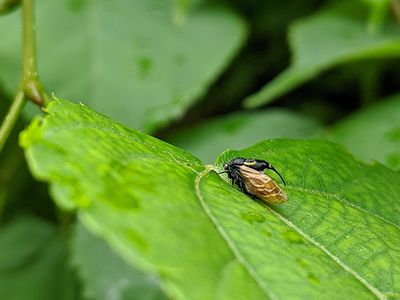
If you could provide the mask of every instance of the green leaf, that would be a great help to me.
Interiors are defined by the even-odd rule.
[[[300,138],[312,136],[321,130],[321,126],[316,122],[293,112],[287,110],[276,109],[260,112],[242,112],[212,119],[204,122],[191,128],[185,128],[168,137],[168,141],[194,154],[204,161],[213,162],[220,152],[228,148],[234,149],[243,148],[262,140],[274,138]]]
[[[289,198],[287,205],[273,207],[270,211],[300,235],[286,236],[294,244],[303,244],[305,240],[314,245],[373,292],[378,297],[383,298],[390,295],[398,295],[399,287],[400,266],[397,262],[399,258],[399,221],[398,217],[400,210],[400,175],[380,165],[371,166],[358,163],[353,157],[334,144],[320,141],[273,141],[258,144],[242,151],[228,151],[218,159],[221,163],[238,156],[263,158],[273,162],[283,174],[289,185],[285,188]],[[327,274],[317,274],[316,278],[328,278]],[[300,256],[295,252],[292,259]],[[221,210],[221,216],[227,214]],[[332,277],[337,279],[337,274]],[[358,298],[363,298],[359,293]]]
[[[43,0],[37,2],[38,57],[41,79],[49,91],[92,104],[95,108],[112,116],[122,122],[135,128],[151,130],[181,116],[203,93],[229,62],[243,42],[246,32],[244,22],[236,14],[225,8],[194,3],[186,8],[177,1],[159,1],[155,0],[127,1],[122,0],[108,1],[63,1]],[[0,35],[2,39],[0,46],[0,78],[11,94],[16,90],[20,76],[20,46],[21,37],[12,29],[20,27],[20,15],[16,13],[0,18]]]
[[[77,296],[77,283],[73,275],[66,262],[67,256],[67,246],[52,225],[31,216],[21,216],[1,228],[0,233],[0,299],[29,300],[80,299]]]
[[[332,128],[330,132],[331,136],[334,140],[343,144],[361,159],[365,161],[376,160],[386,165],[400,171],[400,96],[397,95],[365,108],[351,115],[346,119],[340,122]]]
[[[306,82],[314,78],[324,71],[337,65],[363,59],[396,57],[400,56],[400,35],[396,24],[388,24],[378,32],[368,31],[367,20],[368,10],[358,1],[343,1],[330,6],[311,16],[296,22],[289,29],[289,41],[292,51],[292,62],[290,66],[267,84],[259,91],[243,100],[246,107],[257,107],[273,101],[279,97]]]
[[[89,299],[104,300],[112,299],[117,300],[132,300],[137,299],[144,300],[167,299],[162,293],[155,278],[142,273],[125,263],[120,257],[115,254],[103,240],[96,237],[88,232],[79,222],[75,230],[75,234],[73,244],[73,263],[78,269],[86,289],[86,294]]]
[[[400,296],[400,233],[398,216],[400,212],[400,174],[378,164],[371,166],[358,163],[351,155],[335,144],[325,141],[297,141],[279,140],[265,141],[242,151],[227,151],[218,159],[216,167],[202,165],[199,160],[182,150],[134,130],[130,130],[92,111],[86,107],[57,99],[48,108],[48,116],[33,123],[21,137],[31,169],[38,178],[49,181],[54,198],[61,206],[76,207],[81,223],[107,241],[118,253],[143,271],[152,273],[160,279],[168,296],[175,299],[339,299],[381,299]],[[221,170],[223,163],[236,156],[253,157],[268,160],[281,172],[288,184],[284,189],[290,198],[287,204],[272,207],[261,205],[233,187],[211,169]]]

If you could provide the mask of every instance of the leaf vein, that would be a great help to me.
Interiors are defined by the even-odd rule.
[[[382,293],[372,285],[369,282],[341,260],[322,245],[304,232],[294,224],[290,221],[277,212],[272,209],[272,208],[267,206],[268,209],[275,215],[283,221],[286,225],[290,227],[304,237],[308,241],[320,249],[336,262],[339,266],[352,275],[357,279],[367,288],[380,299],[386,299],[385,295]]]
[[[286,186],[286,188],[291,189],[296,191],[300,191],[314,194],[326,197],[329,197],[333,198],[338,201],[348,205],[355,208],[364,213],[368,214],[381,220],[393,226],[397,229],[400,230],[400,226],[388,220],[383,217],[372,212],[355,204],[350,202],[347,200],[340,197],[339,195],[331,193],[325,192],[321,192],[306,188],[290,186]]]

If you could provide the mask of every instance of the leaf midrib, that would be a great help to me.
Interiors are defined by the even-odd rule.
[[[385,295],[376,288],[349,266],[346,264],[322,245],[300,229],[296,225],[274,210],[268,206],[267,209],[285,223],[286,225],[294,230],[312,244],[318,248],[331,258],[335,262],[344,270],[349,273],[353,276],[362,284],[375,295],[376,295],[378,299],[385,299]]]
[[[258,275],[256,271],[246,261],[239,250],[235,245],[234,241],[230,239],[228,234],[221,225],[218,220],[211,211],[211,210],[205,201],[201,192],[200,186],[200,182],[204,176],[208,174],[212,170],[212,166],[206,166],[204,170],[198,174],[195,178],[195,194],[199,201],[205,213],[212,222],[222,237],[225,241],[228,247],[231,251],[233,256],[238,260],[260,288],[270,299],[274,300],[278,300],[280,298],[270,290],[272,289],[267,287],[262,279]]]

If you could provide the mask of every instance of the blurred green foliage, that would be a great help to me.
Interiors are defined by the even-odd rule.
[[[17,138],[21,131],[41,110],[28,104],[0,156],[0,299],[163,299],[168,298],[233,299],[244,293],[248,299],[264,297],[288,299],[319,297],[322,287],[331,292],[323,295],[335,300],[335,284],[350,288],[354,299],[381,298],[399,299],[398,261],[390,261],[395,255],[379,241],[372,239],[364,225],[368,224],[399,253],[397,216],[400,161],[400,5],[398,0],[301,0],[284,3],[279,0],[258,1],[224,0],[114,0],[42,0],[36,2],[38,65],[43,84],[50,93],[87,105],[118,122],[135,129],[144,131],[191,153],[195,156],[140,133],[134,138],[128,129],[85,109],[66,110],[55,118],[48,132],[33,131],[47,121],[34,121],[30,132],[21,138],[36,179],[32,177]],[[220,163],[236,155],[251,156],[274,160],[288,182],[289,203],[281,207],[265,208],[226,185],[221,187],[216,176],[206,180],[207,200],[224,232],[241,232],[232,244],[248,254],[244,259],[233,251],[199,204],[192,211],[183,208],[193,196],[193,176],[182,164],[187,164],[199,172],[205,167],[201,161]],[[3,121],[21,77],[21,11],[16,1],[0,1],[0,116]],[[285,278],[272,278],[275,269],[255,270],[260,281],[252,282],[242,264],[255,268],[263,263],[263,253],[281,245],[295,257],[294,262],[278,251],[267,254],[271,262],[285,263],[297,287],[285,294],[281,286]],[[330,260],[316,250],[299,232],[322,244],[361,277],[339,274]],[[153,208],[159,215],[133,213],[131,205],[158,199]],[[296,242],[285,244],[283,236],[289,227],[278,222],[279,218],[286,218],[296,226],[289,234]],[[133,175],[122,166],[133,157],[143,158]],[[351,153],[338,146],[337,154],[328,142],[308,142],[315,138],[339,143]],[[265,243],[259,250],[240,248],[256,240]],[[264,142],[242,152],[233,152],[271,138],[281,140]],[[370,250],[384,253],[374,260],[367,255]],[[316,195],[296,190],[292,187],[312,188]],[[324,259],[325,272],[314,259],[319,255]],[[161,166],[165,160],[179,161],[178,165]],[[50,142],[32,150],[31,146],[42,140]],[[314,156],[312,165],[304,150],[309,149]],[[327,238],[343,236],[343,244]],[[175,267],[178,262],[187,268],[184,273]],[[226,267],[222,277],[217,271],[222,264]],[[153,245],[149,254],[141,243]],[[188,247],[179,252],[174,248],[184,244]],[[99,200],[100,210],[89,205]],[[243,217],[247,210],[257,217]],[[57,142],[57,152],[51,146],[55,138]],[[198,295],[196,283],[205,291]],[[50,186],[35,179],[52,181]],[[186,196],[173,199],[174,192]],[[378,233],[378,226],[390,229]],[[293,138],[304,140],[290,144]],[[330,224],[342,224],[334,229]]]
[[[68,1],[58,1],[46,0],[37,2],[38,57],[42,79],[49,92],[87,103],[114,118],[134,128],[152,130],[182,116],[185,111],[204,91],[206,87],[221,71],[242,43],[246,33],[245,24],[240,17],[227,8],[216,6],[193,4],[187,7],[175,1]],[[9,94],[16,89],[19,79],[21,37],[16,30],[9,29],[19,27],[20,19],[16,12],[2,18],[0,26],[0,34],[2,41],[0,67],[3,71],[0,75],[4,86]]]

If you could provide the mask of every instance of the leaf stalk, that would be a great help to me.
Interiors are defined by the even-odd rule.
[[[10,134],[16,123],[27,100],[30,100],[41,107],[46,105],[49,99],[39,79],[37,67],[36,50],[35,22],[34,15],[34,0],[22,0],[22,12],[23,34],[23,56],[22,77],[21,84],[0,128],[0,151],[2,150]]]
[[[37,66],[36,43],[34,9],[34,0],[23,0],[23,69],[22,88],[27,98],[40,106],[46,105],[48,98],[42,85],[39,79]]]
[[[14,127],[23,108],[25,103],[25,99],[24,94],[22,90],[19,90],[16,95],[12,104],[4,119],[2,124],[0,128],[0,151],[1,151],[5,144],[11,132]]]

